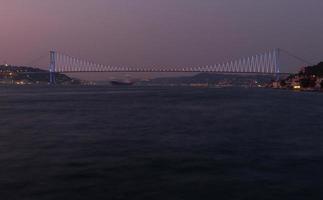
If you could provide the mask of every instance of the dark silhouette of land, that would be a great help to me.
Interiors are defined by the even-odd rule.
[[[17,84],[21,85],[26,84],[48,84],[49,78],[49,72],[45,70],[41,69],[23,66],[19,66],[1,65],[0,68],[0,84]],[[57,73],[56,76],[56,80],[57,84],[80,84],[80,81],[76,79],[70,77],[64,74]]]
[[[321,62],[316,65],[310,66],[309,66],[302,68],[297,74],[291,75],[285,79],[275,82],[273,82],[272,86],[276,88],[290,88],[294,89],[311,90],[322,90],[323,88],[323,62]]]

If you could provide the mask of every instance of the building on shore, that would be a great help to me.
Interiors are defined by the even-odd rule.
[[[302,68],[299,73],[292,75],[291,75],[285,79],[284,79],[277,81],[273,81],[270,85],[269,87],[276,88],[294,89],[299,90],[323,90],[323,62],[322,62],[317,65]]]

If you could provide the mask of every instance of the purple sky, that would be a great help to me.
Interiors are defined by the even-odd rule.
[[[6,61],[15,64],[26,64],[53,49],[73,55],[77,57],[93,60],[99,63],[115,65],[181,65],[212,64],[261,52],[277,47],[286,49],[313,62],[323,61],[323,0],[174,0],[0,0],[0,62]]]

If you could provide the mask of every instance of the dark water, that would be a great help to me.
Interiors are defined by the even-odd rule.
[[[233,200],[248,199],[274,200],[323,199],[323,93],[300,93],[289,91],[258,89],[202,89],[180,88],[112,88],[97,87],[35,88],[11,88],[1,87],[0,95],[0,199],[6,200],[91,199],[209,199]]]

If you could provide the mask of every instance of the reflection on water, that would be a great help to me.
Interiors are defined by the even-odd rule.
[[[323,175],[323,126],[322,122],[323,110],[323,93],[296,93],[289,91],[254,89],[202,89],[180,88],[125,88],[75,87],[0,87],[0,195],[1,199],[231,199],[323,199]]]

